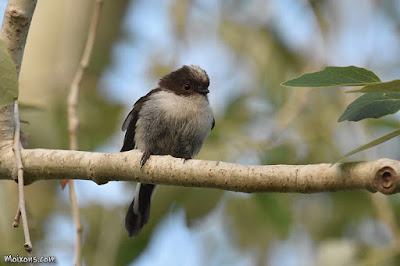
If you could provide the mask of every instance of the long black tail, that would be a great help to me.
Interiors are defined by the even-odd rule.
[[[140,233],[144,225],[148,222],[150,214],[151,199],[154,192],[156,188],[156,185],[150,184],[138,183],[137,186],[134,199],[130,205],[126,215],[125,222],[125,227],[129,234],[129,237],[136,236]]]

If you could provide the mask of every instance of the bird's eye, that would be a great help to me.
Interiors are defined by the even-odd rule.
[[[188,91],[189,89],[190,91],[191,87],[190,83],[186,83],[184,86],[184,89]]]

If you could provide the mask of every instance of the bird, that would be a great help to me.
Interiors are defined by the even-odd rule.
[[[141,168],[145,167],[146,161],[153,155],[169,155],[186,160],[194,158],[199,152],[208,136],[215,125],[215,121],[212,109],[208,99],[210,80],[205,70],[196,65],[183,65],[182,67],[166,75],[160,79],[157,87],[138,100],[130,111],[122,125],[122,130],[126,131],[121,152],[138,149],[143,152],[140,162]],[[137,183],[134,197],[127,211],[125,219],[125,227],[130,237],[137,236],[142,230],[145,224],[149,221],[151,200],[156,189],[157,184]]]

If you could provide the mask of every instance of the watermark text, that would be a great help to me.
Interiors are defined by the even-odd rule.
[[[11,255],[4,255],[4,262],[7,263],[56,263],[56,257],[54,256],[31,256],[33,257],[15,255],[15,256]]]

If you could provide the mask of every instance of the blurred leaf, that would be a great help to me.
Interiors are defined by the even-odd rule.
[[[369,94],[365,94],[361,96],[351,103],[346,109],[339,119],[339,122],[347,120],[350,121],[358,121],[367,118],[378,118],[386,115],[395,113],[400,110],[400,93],[373,93]]]
[[[286,72],[298,72],[302,64],[300,57],[288,47],[286,42],[276,32],[272,25],[266,25],[262,27],[256,27],[227,19],[222,21],[220,28],[220,35],[227,45],[233,49],[240,58],[246,62],[248,57],[255,65],[255,78],[252,83],[254,87],[247,88],[255,92],[261,88],[265,94],[265,100],[277,107],[281,106],[283,102],[286,102],[287,94],[288,89],[276,89],[287,75]],[[256,95],[259,97],[262,95]]]
[[[251,119],[251,112],[246,104],[248,97],[247,93],[241,96],[234,99],[233,101],[229,102],[224,114],[216,117],[216,125],[207,139],[197,158],[210,160],[228,160],[229,157],[232,161],[233,152],[232,150],[228,151],[227,149],[233,148],[238,150],[237,146],[243,144],[244,135],[243,130]]]
[[[226,213],[233,225],[240,246],[246,248],[262,248],[265,252],[265,250],[271,242],[277,239],[287,238],[287,233],[290,228],[287,223],[281,224],[278,229],[276,226],[279,220],[285,221],[286,214],[290,212],[290,206],[287,205],[290,203],[291,194],[266,193],[267,197],[258,199],[256,197],[263,194],[256,194],[249,196],[248,195],[239,193],[239,197],[233,196],[228,198],[226,205]],[[270,198],[272,202],[268,203],[266,199]],[[270,205],[267,207],[263,206],[263,204]],[[278,206],[274,205],[278,202]]]
[[[360,89],[352,90],[346,92],[354,92],[373,93],[400,93],[400,80],[392,80],[394,81],[385,82],[381,82],[370,84],[367,85]]]
[[[227,106],[224,119],[228,120],[230,122],[228,123],[236,124],[240,123],[238,124],[248,123],[251,118],[250,111],[249,113],[249,109],[246,105],[246,102],[249,96],[245,94],[240,96],[235,99]]]
[[[266,150],[264,149],[259,151],[259,158],[261,162],[262,165],[287,164],[293,164],[297,163],[296,158],[297,160],[297,153],[296,146],[293,145],[289,143],[283,143],[278,146],[271,149]]]
[[[165,209],[178,208],[183,207],[185,210],[187,221],[191,222],[195,220],[203,217],[210,213],[213,210],[220,200],[221,197],[225,191],[213,189],[195,188],[178,187],[162,186],[158,190],[163,189],[166,195],[159,195],[159,198],[162,198],[163,203],[169,203],[165,206],[162,207]],[[199,199],[208,199],[205,201],[199,201]],[[157,211],[157,207],[154,207],[154,212]],[[161,206],[159,202],[159,206]]]
[[[261,209],[263,215],[264,213],[264,218],[270,221],[274,228],[278,230],[281,235],[286,235],[289,229],[292,222],[292,216],[290,210],[288,206],[290,202],[288,199],[289,194],[283,197],[278,193],[258,193],[253,195],[253,196]]]
[[[371,128],[381,127],[387,127],[389,131],[389,129],[396,129],[400,128],[400,123],[399,119],[395,116],[385,116],[384,118],[378,119],[373,119],[365,120],[367,126]]]
[[[78,132],[78,142],[79,150],[90,151],[94,149],[99,145],[103,144],[118,128],[119,131],[123,119],[124,111],[122,106],[109,101],[100,93],[96,86],[97,81],[97,77],[85,76],[82,81],[79,97],[78,115],[80,122]],[[55,148],[68,149],[69,145],[68,139],[67,110],[65,99],[66,95],[58,94],[53,100],[53,105],[49,108],[51,117],[50,118],[55,131],[52,134],[55,139],[54,143],[48,141],[49,137],[43,138],[43,135],[48,133],[36,134],[31,135],[36,138],[31,148],[41,147],[42,148]],[[30,124],[34,124],[32,120]]]
[[[380,82],[380,79],[372,72],[363,68],[359,68],[354,66],[350,66],[346,67],[327,67],[323,70],[318,72],[304,74],[297,78],[288,81],[282,84],[283,86],[294,87],[322,87],[345,86],[361,86],[370,83]]]
[[[123,119],[123,113],[124,111],[122,106],[108,101],[99,91],[96,87],[97,77],[85,76],[82,82],[82,86],[79,97],[79,103],[78,114],[81,120],[80,123],[80,127],[78,133],[79,150],[93,150],[96,146],[105,142],[115,131],[115,129],[119,129]]]
[[[350,152],[346,154],[334,162],[333,163],[332,165],[342,161],[346,158],[354,154],[367,149],[371,148],[389,140],[395,137],[400,135],[400,129],[399,129],[372,141]]]
[[[0,40],[0,99],[0,107],[10,105],[14,102],[14,100],[18,98],[18,85],[17,72],[14,64],[8,52],[5,44],[3,40]]]
[[[79,146],[79,150],[92,150],[100,144],[104,143],[115,131],[115,129],[119,128],[123,120],[123,108],[121,105],[111,104],[103,99],[95,90],[88,90],[82,93],[82,98],[79,102],[81,107],[78,112],[81,119],[80,129],[78,130]]]
[[[170,66],[169,65],[161,64],[155,64],[152,66],[152,70],[151,72],[159,79],[175,70]]]
[[[29,111],[27,112],[34,111],[44,111],[46,110],[42,107],[41,106],[27,103],[24,103],[19,101],[19,107],[20,111]]]
[[[187,25],[186,18],[187,20],[188,10],[188,5],[192,4],[187,2],[189,1],[184,0],[180,0],[176,1],[171,10],[172,12],[172,16],[170,16],[174,19],[176,32],[177,32],[179,37],[183,39],[185,32]]]
[[[356,226],[359,224],[358,222],[367,217],[372,217],[376,214],[372,212],[373,208],[370,201],[369,192],[363,191],[339,191],[341,192],[328,193],[333,201],[333,209],[326,208],[326,211],[329,211],[331,215],[329,223],[326,227],[326,231],[320,233],[319,239],[326,238],[333,238],[339,235],[343,235],[345,230],[353,224]]]

